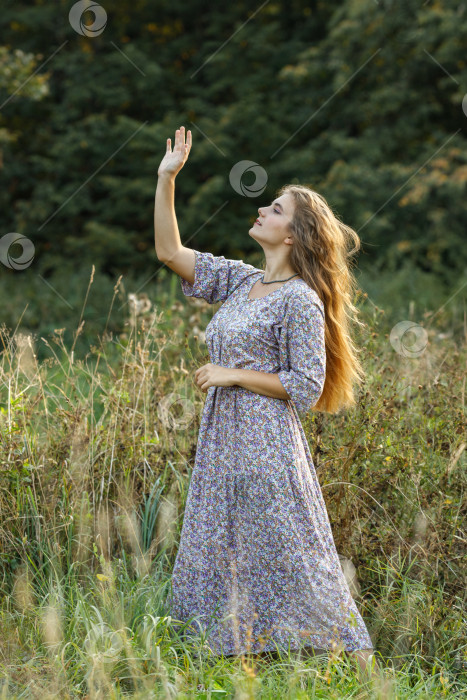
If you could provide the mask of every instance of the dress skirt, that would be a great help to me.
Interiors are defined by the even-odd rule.
[[[181,277],[182,293],[214,303],[223,302],[206,327],[206,339],[211,363],[222,366],[276,373],[291,399],[279,399],[257,394],[239,386],[209,387],[201,418],[194,465],[188,492],[179,546],[171,579],[170,612],[173,618],[187,624],[185,634],[204,632],[212,653],[225,655],[306,647],[329,651],[339,645],[347,651],[373,648],[369,633],[352,597],[337,554],[326,509],[301,419],[319,400],[325,380],[324,306],[316,293],[301,279],[293,279],[260,299],[248,299],[250,289],[264,271],[240,261],[195,251],[195,277],[193,286]]]

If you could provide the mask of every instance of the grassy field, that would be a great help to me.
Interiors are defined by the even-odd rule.
[[[245,655],[234,660],[215,657],[201,635],[188,647],[182,638],[183,624],[169,617],[166,603],[205,396],[192,380],[195,368],[209,360],[202,330],[214,309],[202,300],[178,300],[169,295],[155,300],[129,298],[121,334],[104,331],[84,358],[75,357],[74,345],[65,345],[62,329],[42,340],[1,328],[0,595],[0,698],[412,698],[465,697],[467,660],[465,632],[465,431],[466,335],[465,309],[457,296],[445,308],[421,311],[412,301],[399,318],[420,325],[398,337],[384,310],[362,294],[357,301],[363,323],[357,337],[367,375],[354,408],[335,416],[309,413],[304,424],[329,513],[337,548],[349,570],[356,567],[356,597],[376,648],[380,675],[371,685],[360,678],[353,663],[337,649],[327,656],[309,658],[298,652],[285,652],[271,660]],[[37,342],[46,343],[49,357],[37,362]]]

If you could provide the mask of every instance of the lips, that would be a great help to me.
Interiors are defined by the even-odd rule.
[[[262,225],[259,220],[258,218],[255,222],[255,224],[262,226],[260,225]]]

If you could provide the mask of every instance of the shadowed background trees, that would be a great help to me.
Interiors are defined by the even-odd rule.
[[[182,241],[188,246],[260,264],[259,247],[248,234],[259,206],[269,203],[284,182],[307,183],[325,196],[337,215],[358,232],[364,245],[358,262],[362,286],[381,304],[397,309],[396,288],[404,302],[408,293],[432,306],[459,288],[467,270],[466,211],[467,152],[465,147],[467,75],[465,52],[467,33],[467,3],[355,0],[340,2],[242,2],[209,6],[199,1],[101,3],[107,12],[107,26],[98,37],[79,36],[67,19],[73,2],[6,2],[0,19],[3,41],[0,118],[3,186],[0,190],[1,236],[13,230],[32,239],[36,251],[33,263],[21,272],[1,265],[0,285],[8,300],[2,315],[5,323],[43,333],[76,320],[93,265],[97,276],[86,312],[86,332],[95,333],[107,314],[112,286],[121,273],[128,288],[157,294],[172,274],[157,262],[153,240],[153,202],[158,167],[167,140],[182,123],[194,133],[191,159],[177,180],[176,207]],[[243,159],[257,162],[268,173],[267,187],[258,198],[235,193],[228,179],[232,165]],[[26,77],[14,54],[17,49],[35,58]],[[31,83],[17,89],[35,69],[36,94]],[[88,11],[83,17],[89,25],[95,17]],[[254,178],[246,172],[244,184],[252,184]]]

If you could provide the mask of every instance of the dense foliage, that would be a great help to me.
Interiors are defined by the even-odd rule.
[[[183,243],[230,257],[253,256],[259,248],[247,233],[261,204],[270,202],[279,186],[291,180],[309,184],[325,196],[338,216],[358,231],[364,245],[359,267],[375,274],[406,270],[433,273],[442,284],[453,290],[467,269],[466,150],[466,66],[467,3],[455,1],[373,0],[265,2],[253,8],[249,2],[207,5],[198,0],[122,1],[106,4],[107,26],[97,37],[79,36],[67,19],[72,2],[5,1],[0,19],[4,48],[12,57],[2,59],[12,80],[0,80],[2,149],[1,230],[19,232],[34,241],[35,257],[31,267],[21,271],[1,267],[1,286],[11,297],[3,319],[14,328],[20,315],[23,327],[50,331],[69,320],[94,265],[107,291],[120,273],[143,284],[163,280],[153,245],[153,200],[158,167],[167,140],[182,123],[194,132],[191,159],[177,180],[177,214]],[[267,188],[257,197],[241,196],[228,181],[232,166],[241,160],[252,160],[267,171]],[[13,55],[19,49],[34,58],[39,85],[30,82],[17,91],[25,72]],[[97,299],[87,322],[98,328],[108,303]],[[247,171],[242,182],[251,185],[255,176]],[[90,11],[83,16],[90,23],[94,18]]]

